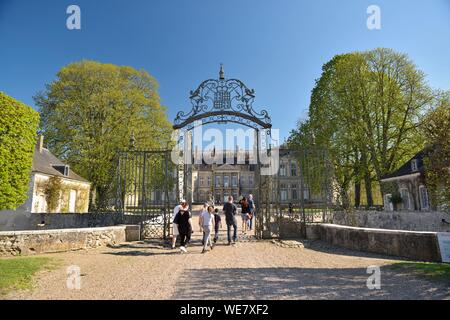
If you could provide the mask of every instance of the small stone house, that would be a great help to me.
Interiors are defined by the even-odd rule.
[[[28,212],[37,213],[85,213],[88,211],[90,188],[90,183],[70,169],[70,167],[55,156],[47,149],[43,146],[43,136],[40,136],[35,149],[33,160],[28,200],[21,208]],[[52,192],[56,195],[53,198],[53,204],[47,203],[50,199],[48,194]]]
[[[422,150],[398,169],[390,174],[384,176],[381,180],[384,208],[388,211],[392,211],[394,208],[391,199],[393,193],[397,192],[401,195],[402,203],[396,208],[400,210],[416,210],[425,211],[430,210],[431,207],[425,179],[425,168],[423,159],[425,154],[425,150]]]

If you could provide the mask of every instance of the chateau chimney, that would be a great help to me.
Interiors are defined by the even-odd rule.
[[[43,135],[39,135],[38,146],[39,153],[42,153],[44,146],[44,137]]]

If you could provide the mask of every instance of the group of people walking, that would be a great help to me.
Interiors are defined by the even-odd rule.
[[[190,241],[193,232],[192,221],[192,215],[189,209],[189,206],[186,200],[181,200],[180,204],[175,207],[173,214],[173,228],[172,249],[175,249],[178,236],[180,239],[180,250],[183,254],[187,252],[187,245]],[[203,234],[202,242],[203,248],[202,253],[206,252],[208,247],[212,250],[219,237],[219,231],[222,226],[222,219],[218,209],[211,205],[205,203],[199,215],[199,226],[200,230]],[[234,204],[233,197],[229,195],[228,200],[223,206],[222,211],[225,217],[225,222],[227,226],[227,235],[228,245],[234,244],[237,240],[237,221],[236,217],[238,210],[237,206]],[[252,230],[252,222],[255,217],[256,210],[252,195],[249,195],[248,198],[244,197],[239,201],[241,207],[242,225],[242,232],[245,233],[249,230]],[[211,235],[214,230],[214,236]]]

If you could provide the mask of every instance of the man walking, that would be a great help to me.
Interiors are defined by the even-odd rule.
[[[232,242],[233,239],[233,244],[237,239],[237,223],[235,215],[236,215],[237,209],[236,205],[233,202],[233,198],[234,197],[230,196],[228,198],[228,202],[224,204],[223,209],[223,211],[225,215],[225,219],[227,226],[227,230],[228,244],[229,246]],[[231,227],[233,227],[233,237],[231,240]]]
[[[251,193],[248,197],[248,203],[250,215],[251,218],[249,220],[249,230],[252,230],[253,220],[255,219],[256,215],[256,207],[254,203],[253,196]]]

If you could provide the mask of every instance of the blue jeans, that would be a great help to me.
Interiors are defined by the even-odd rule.
[[[255,218],[256,220],[255,212],[251,212],[252,216],[252,219],[249,220],[249,227],[250,231],[252,229],[253,221]]]
[[[237,225],[234,221],[233,224],[227,224],[227,231],[228,241],[230,244],[231,240],[231,228],[232,226],[234,230],[233,235],[233,241],[236,241],[237,239]]]

